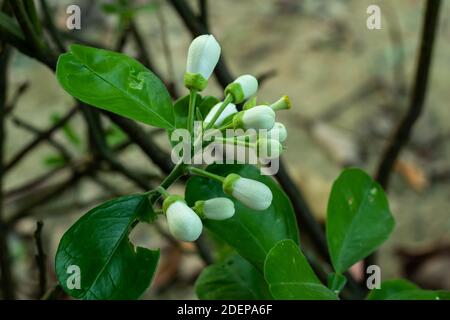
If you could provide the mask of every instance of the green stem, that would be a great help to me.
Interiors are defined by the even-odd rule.
[[[226,179],[224,177],[217,175],[199,168],[189,166],[189,167],[185,168],[188,173],[209,178],[216,180],[220,182],[222,182]]]
[[[161,187],[165,189],[167,189],[183,175],[185,166],[185,165],[181,163],[176,165],[166,178],[162,181],[159,187]],[[161,194],[157,193],[152,193],[150,190],[151,195],[150,202],[153,204],[157,201]]]
[[[241,140],[236,138],[225,138],[217,137],[216,136],[215,141],[224,142],[224,143],[238,145],[243,146],[248,148],[252,148],[255,147],[255,143],[251,143],[245,140]]]
[[[211,129],[212,128],[222,112],[223,112],[227,105],[231,103],[233,100],[233,98],[231,94],[228,94],[223,102],[220,107],[214,115],[211,121],[206,125],[205,130]]]
[[[169,197],[170,195],[164,187],[160,186],[158,186],[155,190],[160,194],[164,196],[165,197]]]
[[[187,128],[191,136],[193,135],[194,120],[196,101],[197,93],[195,89],[191,89],[190,92],[189,108],[188,115],[187,124]]]

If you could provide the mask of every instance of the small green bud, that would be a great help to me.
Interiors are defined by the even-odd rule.
[[[291,104],[290,100],[288,96],[284,96],[270,106],[274,111],[283,110],[287,110],[291,108]]]

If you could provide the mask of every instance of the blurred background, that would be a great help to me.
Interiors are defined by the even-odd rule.
[[[271,102],[287,94],[294,105],[290,112],[279,114],[289,133],[284,159],[291,176],[303,194],[315,217],[321,222],[325,220],[327,200],[332,184],[344,167],[357,165],[373,175],[396,124],[406,112],[416,67],[425,1],[421,0],[245,0],[216,0],[208,2],[208,27],[222,45],[223,55],[233,75],[248,73],[258,76],[262,82],[258,96],[258,102]],[[380,250],[377,263],[381,268],[383,279],[407,277],[425,288],[450,289],[450,89],[450,1],[443,1],[429,87],[423,113],[414,128],[412,137],[397,161],[390,183],[389,194],[390,206],[397,223],[393,234]],[[41,237],[49,289],[56,285],[53,262],[59,240],[72,223],[96,204],[118,195],[139,191],[135,184],[109,168],[101,168],[94,173],[70,181],[75,168],[81,168],[89,158],[85,124],[78,112],[67,123],[17,161],[4,175],[4,217],[20,216],[8,238],[16,298],[27,299],[39,297],[39,274],[35,259],[36,245],[34,234],[37,220],[43,220]],[[7,102],[11,109],[5,122],[4,158],[7,164],[39,136],[68,113],[75,102],[58,84],[52,71],[39,62],[14,50],[8,73]],[[124,53],[137,58],[143,48],[155,69],[179,96],[187,94],[182,84],[187,51],[192,36],[170,1],[134,1],[132,7],[142,7],[132,17],[143,41],[141,49],[134,41],[124,41]],[[167,239],[164,222],[156,226],[140,225],[132,234],[133,243],[163,250],[156,280],[144,297],[150,299],[195,298],[193,283],[204,266],[193,245],[175,243]],[[47,0],[51,14],[66,43],[79,42],[109,48],[115,48],[121,26],[113,1]],[[127,144],[126,136],[115,126],[107,122],[108,142],[121,148],[120,161],[146,179],[158,181],[164,174],[144,156],[138,146]],[[370,30],[366,27],[367,7],[373,3],[381,7],[382,30]],[[67,30],[67,7],[73,3],[81,7],[81,30]],[[169,150],[166,133],[151,128],[149,133],[162,149]],[[214,79],[205,93],[220,96],[223,90]],[[187,1],[194,11],[198,13],[200,1]],[[174,187],[181,193],[183,185]]]

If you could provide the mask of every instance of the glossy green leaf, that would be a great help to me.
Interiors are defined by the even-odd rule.
[[[272,284],[288,281],[289,282],[304,282],[321,284],[320,280],[319,280],[297,244],[291,240],[282,240],[275,245],[269,252],[266,258],[264,268],[264,275],[267,283]]]
[[[224,176],[234,172],[244,177],[260,181],[268,186],[273,194],[273,203],[266,211],[256,211],[249,208],[224,194],[221,183],[201,177],[191,177],[187,184],[185,197],[187,202],[192,205],[198,200],[204,200],[216,197],[228,197],[234,201],[236,212],[232,218],[222,221],[204,220],[204,225],[216,236],[230,245],[243,257],[251,262],[258,269],[262,272],[265,258],[270,249],[280,240],[292,239],[295,243],[299,243],[298,229],[293,209],[289,199],[275,181],[270,177],[260,175],[259,169],[250,165],[218,165],[210,165],[207,170],[219,175]]]
[[[406,280],[400,279],[391,280],[385,281],[381,283],[381,289],[374,289],[369,292],[367,299],[372,300],[384,300],[388,299],[388,297],[396,294],[403,291],[408,291],[420,289],[415,284]]]
[[[332,291],[336,293],[338,293],[342,291],[345,286],[347,282],[347,278],[343,275],[335,273],[329,273],[327,279],[328,288]]]
[[[378,248],[388,237],[394,228],[395,222],[390,212],[388,202],[385,194],[381,187],[364,172],[358,169],[348,169],[343,171],[333,185],[328,204],[326,231],[329,250],[334,268],[338,273],[342,273],[355,263],[366,257]]]
[[[155,251],[139,247],[134,247],[128,239],[128,235],[134,222],[142,217],[147,219],[151,208],[148,197],[144,195],[132,195],[109,201],[91,210],[76,222],[63,236],[58,248],[55,261],[58,280],[65,291],[74,298],[83,299],[138,299],[148,287],[153,277],[159,257],[159,250]],[[74,287],[70,277],[75,276],[70,271],[72,266],[78,266],[80,273],[80,288]]]
[[[278,300],[338,300],[338,297],[330,290],[325,286],[321,284],[310,283],[290,282],[281,282],[283,283],[270,284],[270,291],[273,297]]]
[[[162,82],[150,71],[137,61],[123,54],[95,48],[78,45],[71,45],[71,51],[60,56],[58,61],[56,74],[58,80],[64,89],[73,96],[82,101],[93,106],[110,111],[119,115],[151,125],[163,128],[170,129],[174,127],[174,121],[173,108],[170,96]]]
[[[237,254],[233,254],[223,262],[216,263],[204,269],[197,280],[195,286],[197,295],[199,299],[208,300],[263,300],[272,299],[265,281],[260,272],[251,264],[246,260]]]
[[[382,282],[380,289],[372,289],[367,297],[368,300],[444,300],[449,299],[449,292],[439,291],[423,290],[421,289],[413,283],[403,279],[396,279]]]
[[[264,276],[269,286],[272,296],[276,299],[282,299],[307,300],[311,299],[328,300],[336,300],[337,296],[320,282],[297,244],[291,240],[284,240],[277,243],[268,253],[264,266]]]

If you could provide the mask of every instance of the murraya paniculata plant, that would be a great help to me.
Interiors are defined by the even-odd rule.
[[[334,300],[344,297],[347,281],[345,274],[351,266],[369,256],[388,238],[395,225],[384,190],[360,169],[352,168],[344,170],[334,183],[328,203],[326,234],[330,259],[334,270],[324,277],[320,265],[313,268],[301,247],[296,218],[290,201],[278,184],[269,176],[260,174],[264,161],[256,165],[218,162],[205,166],[178,161],[159,186],[145,192],[113,199],[92,209],[79,219],[62,237],[55,259],[56,271],[61,286],[72,297],[82,299],[138,299],[149,287],[158,265],[160,251],[134,246],[129,239],[130,231],[139,223],[153,223],[159,219],[166,219],[171,236],[180,241],[196,241],[206,228],[214,237],[217,260],[211,265],[206,267],[196,281],[195,289],[199,299],[327,299]],[[72,45],[69,52],[62,54],[59,58],[56,72],[59,83],[72,96],[87,104],[148,125],[166,129],[170,138],[176,130],[185,130],[190,137],[189,152],[212,145],[240,147],[255,152],[258,157],[274,162],[283,151],[283,144],[287,138],[286,126],[276,120],[276,113],[291,108],[291,103],[286,95],[273,103],[257,104],[258,81],[253,75],[242,75],[226,86],[221,99],[203,94],[220,57],[221,47],[212,35],[201,35],[193,40],[188,51],[184,84],[189,94],[173,103],[165,86],[153,73],[135,60],[123,54],[79,45]],[[422,290],[405,280],[392,280],[381,283],[381,288],[370,292],[366,299],[438,299],[449,298],[446,292]],[[187,180],[184,195],[172,194],[169,187],[182,178]],[[217,135],[231,129],[241,133],[231,137],[221,137]],[[74,265],[80,273],[78,279],[73,276]],[[170,139],[173,146],[178,142]],[[223,247],[229,248],[221,253]]]

